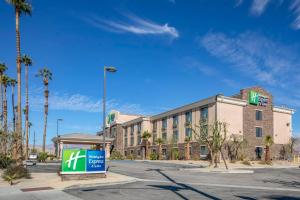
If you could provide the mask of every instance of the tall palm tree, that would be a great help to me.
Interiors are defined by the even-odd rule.
[[[16,127],[16,120],[15,111],[14,96],[14,88],[17,82],[15,79],[10,79],[10,84],[12,92],[11,90],[11,92],[12,98],[11,96],[12,103],[13,119],[13,130],[15,133]]]
[[[186,147],[185,156],[186,160],[190,160],[190,147],[191,137],[189,136],[188,135],[185,139]]]
[[[1,102],[0,100],[1,104],[1,128],[3,128],[3,92],[1,80],[0,82],[0,88]],[[4,64],[6,63],[0,63],[0,79],[0,81],[2,77],[4,73],[7,69],[6,65]]]
[[[29,138],[28,140],[29,134],[29,129],[28,125],[29,121],[29,108],[28,91],[28,67],[32,65],[32,61],[30,57],[26,55],[25,54],[22,58],[22,62],[25,66],[25,78],[26,92],[25,90],[26,96],[25,117],[25,125],[26,137],[25,156],[25,160],[29,159],[28,158]]]
[[[149,139],[151,136],[151,134],[147,131],[145,131],[142,136],[142,138],[145,143],[145,158],[148,159],[149,158],[148,153],[148,149]]]
[[[39,70],[36,76],[37,77],[41,77],[43,81],[44,87],[45,104],[44,107],[44,126],[43,143],[43,152],[45,152],[46,138],[47,121],[48,113],[48,102],[49,92],[48,88],[49,80],[52,80],[52,72],[48,69],[46,67],[44,68]]]
[[[4,153],[6,153],[6,136],[8,135],[7,120],[7,97],[6,99],[7,86],[9,85],[10,79],[8,76],[4,75],[2,75],[1,78],[1,82],[3,86],[3,117],[4,125],[3,123],[4,128],[5,140],[3,146],[4,144]]]
[[[161,138],[157,138],[156,140],[156,144],[157,144],[159,148],[158,151],[158,159],[161,160],[162,158],[162,147],[161,149],[163,142],[163,141]]]
[[[18,142],[16,155],[14,155],[15,158],[20,157],[21,157],[22,143],[22,124],[21,103],[21,57],[20,40],[19,19],[22,14],[27,15],[31,15],[32,8],[30,4],[25,0],[6,0],[7,2],[13,6],[15,11],[16,31],[16,42],[17,60],[16,58],[17,66],[17,71],[18,97],[18,101],[17,116],[18,114],[17,121],[17,132],[19,139],[17,140]]]
[[[3,86],[3,111],[4,127],[4,131],[7,132],[7,94],[6,96],[7,92],[7,87],[9,86],[10,82],[10,78],[6,75],[2,75],[1,80],[1,82]]]
[[[265,161],[268,162],[270,161],[270,148],[273,144],[274,143],[273,139],[271,135],[267,135],[266,137],[265,135],[264,142],[266,150],[265,157]]]

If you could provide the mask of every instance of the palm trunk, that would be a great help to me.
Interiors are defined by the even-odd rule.
[[[147,161],[148,158],[148,140],[146,140],[145,143],[145,157]]]
[[[190,146],[189,142],[187,142],[186,147],[186,160],[190,160]]]
[[[0,124],[1,122],[1,128],[3,128],[3,86],[0,80],[0,88],[1,102],[1,119]],[[2,75],[1,74],[0,79],[2,79]]]
[[[269,151],[270,152],[269,150],[269,146],[266,146],[265,160],[267,163],[270,159],[269,153],[270,155]]]
[[[16,159],[20,158],[22,155],[22,123],[21,104],[21,58],[20,41],[19,22],[19,11],[16,7],[15,13],[16,19],[16,40],[17,58],[17,76],[18,94],[18,104],[17,113],[18,117],[17,124],[17,142],[16,149],[14,153],[15,154],[14,157]]]
[[[28,66],[27,64],[25,70],[26,86],[26,110],[25,123],[26,137],[26,141],[25,156],[26,161],[28,158],[29,140],[29,125],[28,127],[29,119],[29,109],[28,92]]]
[[[46,140],[47,123],[48,111],[48,97],[49,95],[48,84],[45,84],[45,99],[44,114],[44,127],[43,142],[43,152],[45,152]]]
[[[4,127],[4,135],[5,133],[3,148],[4,146],[4,152],[6,155],[7,149],[7,138],[8,134],[7,123],[7,107],[6,92],[6,86],[4,86],[3,101],[3,111]]]
[[[14,97],[14,86],[12,86],[12,104],[13,118],[13,130],[15,133],[16,129],[16,125],[15,112]]]

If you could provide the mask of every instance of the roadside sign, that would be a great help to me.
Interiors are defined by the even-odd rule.
[[[105,152],[101,150],[89,150],[69,149],[65,149],[64,151],[63,149],[63,154],[61,168],[62,174],[75,174],[94,173],[105,173]]]

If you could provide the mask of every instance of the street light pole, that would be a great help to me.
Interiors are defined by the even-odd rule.
[[[106,71],[113,73],[117,71],[115,67],[108,67],[104,66],[104,70],[103,85],[103,102],[102,100],[103,106],[103,130],[102,134],[103,138],[103,146],[102,146],[104,151],[106,152],[106,144],[105,146],[106,142],[105,139],[106,123]]]
[[[59,122],[63,121],[63,119],[57,119],[57,136],[56,140],[57,144],[56,151],[56,157],[58,157],[59,151],[59,147],[58,140],[59,132],[58,125],[59,127]]]

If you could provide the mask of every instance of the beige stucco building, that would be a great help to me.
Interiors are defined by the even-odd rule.
[[[277,107],[273,105],[273,98],[271,94],[262,88],[258,87],[253,87],[240,90],[239,94],[231,96],[217,95],[183,106],[152,116],[131,115],[131,117],[119,117],[123,115],[118,112],[119,119],[117,118],[109,123],[107,132],[108,136],[115,138],[115,148],[126,156],[131,155],[138,158],[144,158],[144,148],[141,137],[144,131],[151,132],[151,138],[149,139],[150,149],[153,152],[157,152],[157,146],[155,142],[157,138],[161,138],[164,142],[163,149],[164,158],[170,158],[170,149],[176,149],[180,159],[184,159],[185,138],[188,137],[192,138],[190,152],[191,158],[197,159],[206,157],[208,150],[204,144],[200,144],[196,141],[192,131],[187,124],[197,127],[200,121],[204,120],[207,124],[211,124],[216,121],[225,122],[227,125],[227,136],[229,139],[231,135],[239,135],[248,141],[247,154],[250,159],[260,159],[264,152],[264,144],[263,140],[266,135],[270,135],[274,138],[273,152],[273,157],[278,156],[280,146],[289,142],[292,134],[292,117],[294,110],[284,107]],[[111,130],[118,124],[118,131]]]

